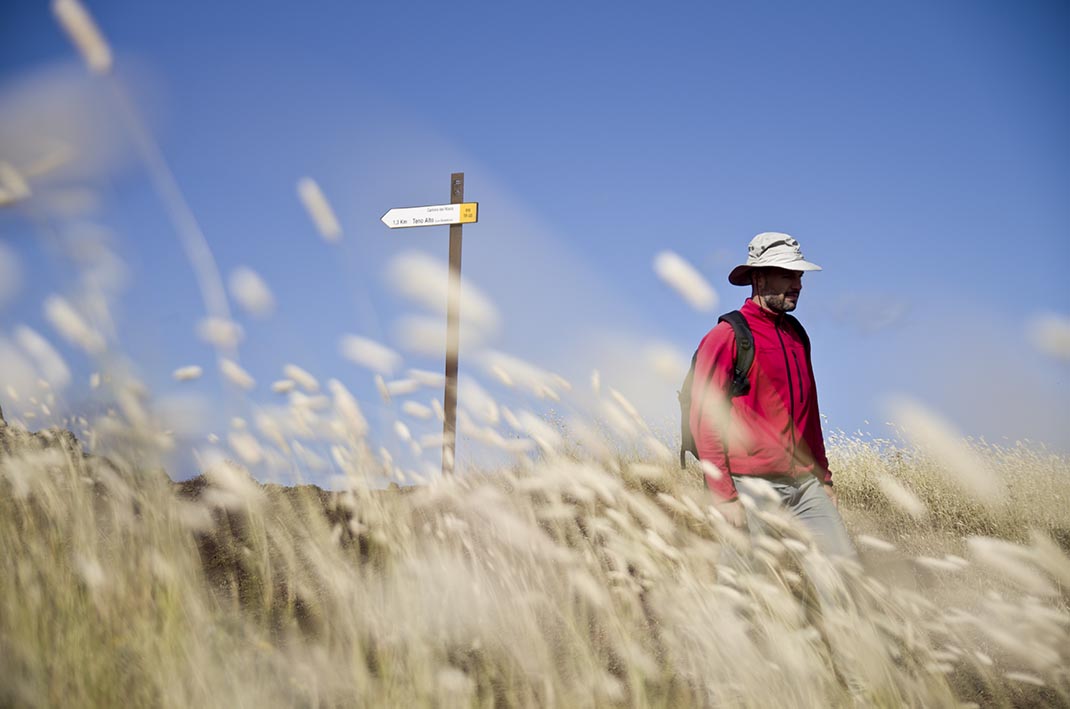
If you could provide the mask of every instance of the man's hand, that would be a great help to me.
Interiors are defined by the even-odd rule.
[[[822,483],[822,488],[829,497],[835,507],[838,509],[838,499],[833,487],[831,484]]]
[[[717,508],[731,525],[738,529],[744,529],[746,526],[746,520],[745,511],[739,499],[718,503]]]

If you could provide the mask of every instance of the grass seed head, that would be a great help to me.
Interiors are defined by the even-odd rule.
[[[420,420],[429,420],[433,415],[433,411],[429,406],[413,401],[407,401],[402,404],[402,411],[407,415]]]
[[[239,388],[247,391],[252,390],[255,386],[255,379],[244,369],[238,364],[232,360],[225,358],[221,358],[219,362],[219,370],[230,383]]]
[[[563,442],[559,433],[548,423],[529,411],[523,410],[515,414],[522,428],[540,447],[547,454],[553,454],[558,451]]]
[[[401,356],[389,347],[368,338],[355,335],[344,335],[339,342],[339,350],[342,356],[353,363],[366,368],[381,375],[389,376],[401,366],[402,362]]]
[[[315,377],[302,368],[294,364],[286,364],[283,368],[283,373],[286,378],[294,382],[308,393],[313,394],[319,392],[320,386]]]
[[[926,556],[919,556],[914,559],[915,563],[928,569],[939,572],[950,573],[955,573],[961,570],[960,566],[947,560]]]
[[[431,313],[445,315],[447,306],[450,274],[446,263],[423,252],[417,251],[405,251],[393,258],[387,268],[386,277],[391,288],[401,296],[421,306]],[[501,318],[491,299],[469,279],[465,278],[460,282],[459,301],[460,312],[464,314],[466,337],[469,328],[479,332],[490,332],[496,329]],[[445,340],[441,338],[438,342],[439,349]]]
[[[89,326],[78,311],[62,297],[57,295],[47,297],[44,304],[45,317],[62,337],[91,355],[101,354],[105,348],[104,338],[99,333]]]
[[[972,450],[959,433],[940,417],[917,403],[902,398],[893,404],[894,416],[911,442],[934,456],[943,471],[949,475],[963,491],[985,506],[996,507],[1003,505],[1007,498],[1006,488],[985,460]]]
[[[670,251],[662,251],[655,257],[653,266],[655,272],[660,279],[672,288],[692,307],[700,312],[709,312],[718,304],[717,294],[709,283],[690,263],[674,252]]]
[[[271,387],[273,392],[283,394],[293,391],[296,385],[295,381],[288,379],[274,381]]]
[[[1055,543],[1049,536],[1034,529],[1030,531],[1031,551],[1031,561],[1045,571],[1065,589],[1070,589],[1070,556]]]
[[[28,198],[31,194],[30,187],[21,173],[9,162],[0,160],[0,206],[17,202]]]
[[[34,330],[24,325],[19,325],[14,332],[15,339],[18,344],[34,361],[36,367],[50,387],[61,391],[70,383],[71,377],[69,368],[61,356],[46,339]]]
[[[1030,550],[1007,541],[993,538],[976,536],[968,539],[967,544],[971,554],[978,562],[1001,574],[1027,592],[1043,597],[1053,597],[1058,595],[1058,591],[1048,578],[1034,564]]]
[[[445,386],[445,374],[418,369],[410,369],[406,372],[407,378],[417,381],[421,386],[439,389]]]
[[[311,178],[305,177],[299,180],[297,184],[297,194],[322,238],[329,243],[336,243],[341,239],[342,229],[334,212],[317,182]]]
[[[391,398],[411,394],[417,391],[420,387],[419,381],[413,379],[399,379],[386,382],[386,388]]]
[[[228,441],[231,447],[241,460],[248,465],[258,465],[263,459],[263,453],[260,445],[256,437],[245,431],[236,431],[229,434]]]
[[[882,539],[868,535],[860,534],[855,537],[855,541],[862,546],[878,551],[886,552],[890,552],[896,549],[895,545]]]
[[[198,379],[202,376],[203,370],[200,366],[194,365],[189,365],[173,370],[172,377],[177,381],[190,381]]]
[[[80,54],[90,71],[99,74],[110,73],[113,61],[111,49],[90,14],[79,0],[53,0],[52,7],[53,14]]]
[[[260,275],[250,268],[246,267],[238,267],[231,272],[228,283],[231,294],[240,307],[253,317],[266,318],[274,312],[275,306],[275,300],[269,288]]]
[[[247,471],[225,458],[217,451],[209,451],[204,454],[204,459],[212,462],[206,469],[205,476],[210,484],[203,499],[209,504],[230,509],[242,509],[259,507],[264,500],[263,492]]]
[[[218,317],[206,317],[197,324],[197,334],[200,339],[218,349],[225,350],[232,350],[238,346],[244,338],[244,331],[239,324],[227,319]]]
[[[1004,673],[1005,677],[1013,681],[1028,684],[1039,687],[1043,687],[1047,686],[1043,680],[1035,675],[1028,673],[1016,671],[1012,671]]]
[[[912,517],[919,520],[924,519],[927,515],[927,509],[925,505],[914,493],[909,490],[900,482],[888,475],[880,475],[877,479],[878,486],[888,501]]]
[[[483,369],[507,386],[529,392],[541,398],[559,398],[558,391],[571,391],[571,384],[561,376],[516,356],[495,350],[491,350],[480,354],[479,361]]]

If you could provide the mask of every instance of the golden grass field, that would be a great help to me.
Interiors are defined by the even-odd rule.
[[[696,470],[680,471],[666,461],[550,455],[511,468],[447,479],[410,489],[369,489],[367,473],[378,466],[358,442],[349,450],[348,491],[256,484],[237,464],[223,463],[181,486],[131,460],[86,456],[72,434],[31,434],[7,427],[0,467],[0,706],[804,706],[1066,706],[1070,701],[1070,560],[1067,556],[1068,460],[1022,445],[1007,449],[973,443],[1013,492],[1004,506],[976,505],[923,450],[836,436],[832,449],[844,514],[864,556],[864,568],[836,568],[812,550],[804,533],[785,519],[754,547],[719,518]],[[882,491],[888,477],[915,495],[913,516]],[[745,563],[723,564],[724,549],[735,548]]]

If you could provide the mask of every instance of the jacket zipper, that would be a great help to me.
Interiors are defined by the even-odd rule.
[[[802,383],[803,379],[801,373],[799,362],[796,351],[793,351],[792,354],[795,364],[798,378],[799,386],[799,403],[802,404],[803,402],[803,390]]]
[[[791,453],[789,474],[794,478],[797,442],[796,441],[794,406],[794,388],[792,380],[791,369],[785,345],[781,333],[779,318],[774,326],[783,354],[789,389],[789,412],[790,420],[789,425],[791,434],[792,448]]]

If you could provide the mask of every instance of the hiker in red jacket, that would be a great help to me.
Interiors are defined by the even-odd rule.
[[[690,429],[700,459],[713,464],[705,467],[708,486],[720,500],[720,511],[736,527],[755,526],[758,520],[749,517],[738,496],[741,491],[759,504],[775,496],[811,532],[819,548],[828,555],[858,559],[840,516],[822,436],[816,386],[810,363],[808,338],[798,321],[788,314],[797,307],[804,272],[822,269],[804,259],[797,240],[783,233],[765,232],[751,239],[747,262],[733,269],[729,276],[730,284],[751,287],[751,296],[739,310],[751,335],[754,352],[749,372],[737,373],[737,328],[723,320],[704,337],[696,354],[691,396]]]

